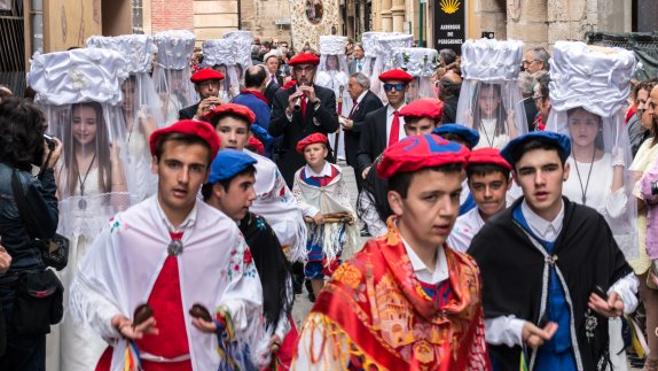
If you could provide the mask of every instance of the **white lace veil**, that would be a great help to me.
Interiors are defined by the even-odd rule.
[[[48,122],[48,133],[62,140],[64,147],[60,162],[56,167],[56,176],[59,204],[59,232],[69,238],[80,234],[92,239],[115,213],[130,206],[132,200],[126,179],[122,144],[127,136],[122,118],[121,105],[122,100],[121,81],[127,77],[126,60],[116,51],[97,48],[35,55],[28,78],[30,85],[37,93],[35,101],[42,106]]]
[[[514,40],[500,41],[491,39],[467,40],[462,46],[462,54],[461,65],[463,80],[458,104],[456,122],[477,130],[480,134],[480,141],[477,147],[493,147],[501,149],[513,138],[526,133],[528,129],[522,95],[517,83],[523,55],[523,42]]]
[[[197,103],[199,98],[191,81],[190,61],[194,48],[196,39],[194,33],[184,30],[170,30],[157,33],[153,36],[157,49],[156,63],[153,72],[153,79],[156,91],[162,102],[162,108],[163,116],[167,125],[177,121],[179,110]]]
[[[378,77],[383,72],[390,69],[400,67],[393,65],[392,55],[395,48],[400,48],[411,47],[413,42],[413,36],[406,34],[399,34],[395,33],[391,34],[379,35],[376,41],[376,52],[377,54],[370,79],[371,79],[371,86],[370,90],[381,98],[383,102],[387,101],[385,93],[382,88],[382,84]]]
[[[610,166],[609,170],[611,174],[587,174],[585,170],[593,166],[570,158],[571,171],[569,177],[578,177],[581,184],[580,191],[577,195],[566,195],[574,202],[582,203],[584,198],[587,205],[596,209],[605,217],[612,230],[616,240],[628,261],[638,256],[636,219],[637,215],[636,204],[632,194],[633,178],[629,169],[632,159],[630,144],[624,123],[626,100],[630,92],[630,81],[635,71],[636,61],[632,52],[619,48],[607,48],[592,46],[579,42],[558,41],[555,45],[553,55],[550,61],[551,70],[550,95],[552,107],[545,130],[555,131],[568,135],[572,138],[572,147],[590,145],[602,152],[603,158],[599,160]],[[620,177],[623,187],[616,192],[608,194],[605,204],[595,205],[587,203],[587,183],[590,176],[596,179]],[[579,129],[578,125],[585,125],[587,120],[593,126],[589,135],[587,129]],[[616,168],[622,172],[616,174]]]
[[[162,102],[156,93],[153,81],[150,75],[154,55],[157,49],[151,36],[134,34],[113,37],[93,36],[87,40],[87,47],[111,49],[120,53],[127,61],[126,67],[129,77],[122,82],[123,101],[121,107],[122,118],[127,134],[123,146],[125,155],[124,162],[126,167],[131,170],[126,173],[129,187],[140,201],[156,193],[157,177],[151,171],[151,156],[148,143],[148,138],[155,129],[165,124],[162,114]]]
[[[434,92],[431,79],[438,64],[438,53],[435,49],[425,48],[396,48],[392,56],[393,61],[392,65],[403,69],[415,78],[408,86],[407,94],[405,95],[407,102],[410,102],[420,98],[437,98]]]

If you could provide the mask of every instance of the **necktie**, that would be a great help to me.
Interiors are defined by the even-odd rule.
[[[393,112],[393,118],[389,137],[388,146],[389,146],[398,142],[399,138],[400,122],[399,113],[397,110]]]
[[[351,119],[358,106],[358,102],[357,100],[353,100],[353,106],[349,114],[348,118],[350,118]]]
[[[304,118],[306,118],[307,104],[307,100],[306,96],[303,96],[301,99],[300,106],[303,119]]]

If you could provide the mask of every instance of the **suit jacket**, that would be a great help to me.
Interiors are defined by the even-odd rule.
[[[358,168],[357,155],[359,150],[361,131],[365,121],[364,121],[367,114],[383,107],[381,100],[375,94],[368,90],[362,100],[351,113],[349,118],[353,120],[353,126],[351,130],[344,130],[346,158],[348,164],[356,169]]]
[[[267,99],[268,99],[270,108],[272,108],[273,104],[273,101],[276,94],[279,90],[280,86],[276,81],[272,80],[267,86],[264,94]]]
[[[357,154],[358,172],[357,176],[360,176],[364,169],[372,165],[373,161],[384,151],[387,145],[386,128],[386,115],[388,104],[376,110],[371,112],[366,115],[363,124],[361,128],[359,149]]]
[[[338,128],[338,117],[336,111],[336,98],[334,92],[330,90],[313,84],[317,98],[321,101],[317,110],[309,103],[306,112],[306,117],[303,117],[301,112],[293,112],[292,122],[288,120],[285,113],[290,95],[295,92],[295,88],[280,90],[274,95],[272,117],[268,131],[273,137],[282,136],[277,164],[288,186],[292,188],[294,173],[305,164],[304,156],[296,152],[296,145],[298,141],[315,132],[327,134],[335,132]]]
[[[179,110],[179,120],[189,119],[193,119],[198,109],[199,104],[200,102],[190,106]]]

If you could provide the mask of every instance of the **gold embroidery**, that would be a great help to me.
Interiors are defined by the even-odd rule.
[[[362,279],[362,274],[358,269],[347,262],[345,262],[333,273],[333,278],[343,283],[352,289],[356,289],[359,285]]]
[[[421,363],[426,364],[434,361],[434,352],[431,345],[426,341],[422,340],[417,342],[413,346],[413,350],[414,358],[421,362]]]
[[[381,333],[385,341],[395,348],[400,346],[409,344],[414,340],[411,326],[414,315],[409,304],[403,296],[390,275],[386,274],[375,287],[376,303],[379,316]]]

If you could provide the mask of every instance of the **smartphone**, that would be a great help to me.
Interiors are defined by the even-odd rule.
[[[46,142],[48,147],[50,151],[54,150],[56,143],[53,137],[50,136],[46,134],[43,134],[43,137]]]

